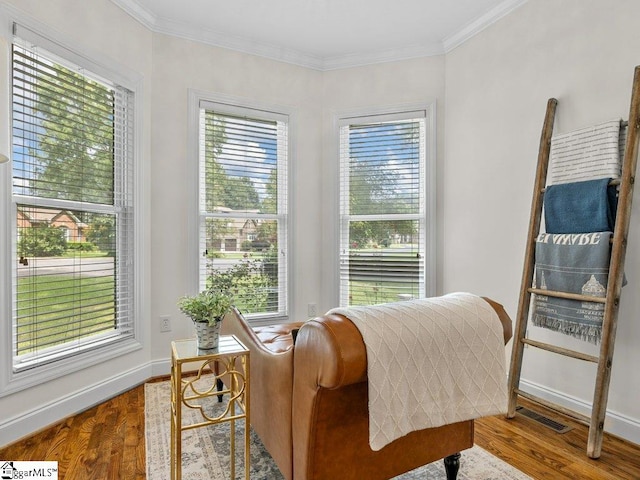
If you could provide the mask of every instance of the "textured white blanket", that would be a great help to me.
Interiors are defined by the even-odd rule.
[[[366,347],[368,364],[370,443],[372,450],[379,450],[387,444],[413,431],[506,412],[507,408],[507,393],[503,331],[502,324],[491,306],[481,298],[467,293],[455,293],[440,297],[363,307],[335,308],[328,313],[345,315],[355,324],[362,334]]]
[[[626,130],[620,128],[620,119],[615,119],[604,123],[562,134],[552,136],[547,185],[559,184],[603,178],[619,179],[621,174],[621,163],[624,152],[624,140],[626,136]]]

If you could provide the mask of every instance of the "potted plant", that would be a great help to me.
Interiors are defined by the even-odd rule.
[[[233,299],[231,295],[225,291],[212,289],[207,289],[195,295],[182,297],[178,302],[178,306],[181,311],[192,319],[196,328],[197,344],[199,349],[214,349],[218,347],[220,325],[223,317],[232,305]]]

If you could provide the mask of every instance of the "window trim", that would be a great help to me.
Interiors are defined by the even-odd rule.
[[[224,108],[224,113],[233,113],[254,116],[261,111],[266,113],[274,119],[286,119],[288,128],[288,158],[287,165],[288,187],[287,191],[288,205],[286,228],[286,258],[287,264],[286,283],[285,315],[258,315],[248,318],[248,323],[256,325],[286,322],[295,310],[292,301],[295,297],[295,284],[291,280],[295,265],[294,253],[292,249],[294,233],[293,227],[295,211],[291,187],[294,170],[295,134],[296,112],[293,108],[281,105],[260,102],[247,98],[193,89],[188,89],[188,150],[187,154],[188,166],[187,181],[190,194],[188,200],[188,211],[187,257],[188,257],[186,294],[198,293],[200,271],[199,202],[199,114],[202,103]]]
[[[82,51],[74,47],[59,34],[41,24],[10,9],[0,9],[0,18],[9,24],[17,23],[22,40],[37,40],[40,45],[48,51],[106,78],[132,92],[134,96],[133,145],[132,157],[133,185],[132,197],[135,208],[133,223],[134,233],[132,241],[134,254],[143,251],[142,209],[144,168],[142,161],[142,142],[143,76],[95,52]],[[144,270],[144,255],[136,255],[137,260],[134,266],[133,297],[135,301],[132,314],[132,336],[108,347],[84,352],[14,373],[13,358],[13,322],[6,322],[0,335],[4,342],[0,359],[0,398],[132,352],[143,348],[141,319],[147,302],[142,297],[142,274]],[[7,273],[7,279],[0,291],[1,315],[5,318],[12,318],[14,303],[12,281],[16,267],[12,259],[12,239],[16,234],[16,214],[12,207],[12,162],[0,167],[1,200],[0,221],[2,225],[9,225],[0,236],[0,271]],[[2,122],[3,126],[0,139],[5,139],[7,145],[11,145],[11,85],[10,78],[12,74],[11,53],[14,33],[4,28],[0,33],[0,64],[8,74],[0,81],[0,103],[6,107]]]
[[[425,242],[425,297],[435,296],[437,292],[437,228],[436,207],[437,193],[436,189],[437,159],[437,129],[436,100],[426,101],[427,102],[402,104],[337,111],[333,113],[333,140],[332,157],[335,163],[333,175],[335,188],[334,223],[333,277],[335,286],[332,290],[333,303],[338,305],[340,301],[340,271],[341,225],[342,217],[340,195],[341,168],[340,163],[340,127],[355,122],[382,120],[397,120],[411,118],[411,113],[424,112],[425,120],[425,186]]]

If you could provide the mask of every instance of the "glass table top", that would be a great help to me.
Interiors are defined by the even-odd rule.
[[[217,349],[198,349],[196,338],[172,341],[172,347],[175,360],[197,360],[207,356],[216,355],[248,353],[248,349],[233,335],[221,335]]]

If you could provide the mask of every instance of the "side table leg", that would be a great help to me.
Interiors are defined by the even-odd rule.
[[[182,435],[182,402],[183,398],[182,385],[182,379],[181,366],[179,363],[175,369],[174,374],[172,379],[174,392],[173,397],[174,408],[172,428],[174,434],[172,440],[172,455],[171,460],[175,475],[172,475],[172,480],[182,480],[182,473],[181,469],[182,465],[182,447],[181,443]]]
[[[250,387],[249,370],[249,356],[247,355],[241,358],[241,362],[243,367],[244,379],[244,393],[242,398],[245,416],[244,420],[245,422],[245,480],[250,480],[250,468],[251,464],[250,459],[250,412],[249,391]]]
[[[170,462],[171,462],[170,467],[170,476],[171,480],[175,480],[176,474],[175,458],[176,460],[175,442],[176,435],[175,428],[175,408],[173,404],[171,407],[171,435],[170,439],[171,445],[170,444],[171,449]]]
[[[175,480],[176,476],[176,402],[176,395],[177,395],[175,382],[176,374],[176,361],[172,353],[171,362],[171,373],[170,384],[171,388],[170,395],[170,419],[171,423],[170,438],[170,476],[171,480]]]
[[[229,372],[230,390],[230,414],[232,418],[235,417],[235,397],[237,393],[238,385],[235,370],[235,358],[230,358],[227,367],[227,372]],[[230,466],[231,478],[235,480],[235,465],[236,461],[235,454],[235,419],[230,420]]]

